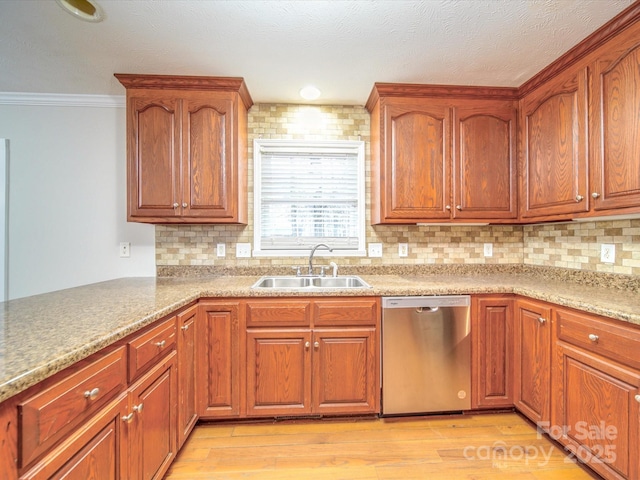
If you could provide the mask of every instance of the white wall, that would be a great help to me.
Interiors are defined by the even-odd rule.
[[[9,299],[17,298],[120,277],[155,276],[154,226],[126,222],[126,179],[125,110],[123,106],[11,105],[0,103],[0,137],[10,140],[9,221]],[[119,244],[123,241],[131,242],[131,258],[119,258]]]

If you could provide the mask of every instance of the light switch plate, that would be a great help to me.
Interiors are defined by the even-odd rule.
[[[492,257],[493,253],[493,244],[491,243],[484,243],[483,252],[484,250],[484,256],[487,257]]]
[[[119,254],[121,258],[129,258],[130,256],[130,242],[121,242],[119,248]]]
[[[615,263],[615,244],[601,244],[601,262],[606,263]]]
[[[408,255],[408,244],[406,243],[399,243],[398,246],[398,253],[399,257],[407,257]]]
[[[371,257],[382,257],[382,244],[380,243],[370,243],[368,246],[368,256]]]
[[[224,243],[218,243],[216,249],[217,257],[225,257],[226,253],[226,247]]]
[[[236,246],[236,258],[246,258],[251,257],[251,244],[249,243],[237,243]]]

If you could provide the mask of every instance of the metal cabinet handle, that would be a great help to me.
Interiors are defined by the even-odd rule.
[[[174,204],[173,202],[173,208],[176,209],[180,206],[179,205],[176,201]]]
[[[593,342],[597,342],[599,340],[599,336],[595,334],[589,334],[588,336],[589,340]]]
[[[306,341],[308,342],[305,342],[305,347],[307,350],[310,346],[310,342]]]
[[[580,202],[585,198],[581,195],[576,195],[575,199],[577,203],[578,202]]]
[[[538,317],[538,319],[536,320],[538,320],[540,324],[544,324],[546,323],[546,319],[543,317]]]
[[[451,206],[450,205],[446,205],[445,208],[447,210],[451,210]]]
[[[596,199],[600,197],[600,194],[596,192],[593,192],[591,195],[593,199]]]
[[[136,412],[141,413],[143,409],[143,403],[140,403],[140,404],[133,407],[133,411]]]
[[[456,208],[457,210],[461,211],[462,209],[461,205],[457,205]]]
[[[161,341],[154,344],[160,348],[162,348],[166,345],[166,341],[164,340]]]
[[[188,324],[184,325],[181,328],[182,331],[187,331],[189,329],[190,325]]]
[[[127,422],[125,423],[129,423],[132,421],[134,414],[133,412],[129,414],[122,417],[121,416],[122,421]]]
[[[640,403],[640,394],[636,395],[635,396],[635,400]]]
[[[84,397],[90,400],[95,400],[98,396],[100,392],[99,388],[96,387],[89,391],[89,390],[84,392]]]
[[[182,207],[185,208],[187,208],[188,204],[186,203],[182,203]]]
[[[314,348],[317,348],[315,349],[319,348],[320,345],[318,341],[314,342]]]

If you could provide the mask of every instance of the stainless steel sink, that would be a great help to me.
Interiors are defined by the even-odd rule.
[[[271,276],[263,276],[250,288],[259,289],[343,289],[366,288],[372,287],[358,276],[322,277]]]

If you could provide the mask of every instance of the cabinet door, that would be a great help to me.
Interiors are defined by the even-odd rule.
[[[596,61],[593,69],[591,127],[592,140],[591,144],[592,178],[591,194],[594,200],[594,210],[601,210],[640,206],[640,87],[640,45],[637,41],[637,32],[630,42],[622,43]]]
[[[482,219],[517,218],[516,166],[516,109],[514,103],[487,101],[454,107],[454,135],[453,186],[455,206],[453,213],[454,218],[467,219]]]
[[[508,407],[513,405],[512,381],[513,375],[513,301],[511,297],[498,296],[478,298],[474,299],[472,315],[472,343],[473,347],[472,362],[473,395],[472,402],[474,408],[491,407]]]
[[[240,373],[245,363],[241,364],[239,303],[235,302],[217,303],[201,302],[199,312],[200,318],[197,330],[198,334],[196,351],[198,360],[196,386],[199,416],[207,418],[224,417],[235,417],[240,415],[240,405],[242,378]]]
[[[128,455],[128,429],[123,419],[128,401],[127,394],[123,395],[102,410],[72,434],[67,437],[45,457],[20,478],[26,480],[43,480],[47,479],[84,480],[90,479],[101,480],[112,480],[129,478],[126,469],[130,459]]]
[[[567,445],[567,449],[574,458],[586,463],[597,472],[606,478],[625,479],[635,479],[640,477],[640,457],[637,452],[640,447],[640,402],[635,397],[640,393],[640,372],[626,368],[573,346],[558,341],[558,372],[559,384],[562,394],[550,433],[552,437]]]
[[[451,119],[450,109],[447,105],[433,101],[395,99],[384,107],[384,159],[380,174],[382,223],[413,223],[429,219],[450,219],[450,167],[451,163],[450,148],[451,135],[449,131]]]
[[[128,165],[128,218],[134,221],[146,217],[173,217],[181,214],[180,205],[182,196],[180,180],[181,132],[181,101],[161,92],[156,93],[133,95],[128,98],[127,119]]]
[[[586,123],[587,101],[587,70],[583,69],[575,73],[569,72],[546,85],[525,96],[521,103],[522,153],[522,199],[523,207],[522,216],[527,218],[576,213],[588,211],[587,174],[587,127]]]
[[[266,416],[295,415],[311,413],[311,333],[309,329],[299,330],[281,329],[277,330],[248,330],[247,338],[247,416]]]
[[[178,361],[178,398],[179,403],[178,418],[178,449],[182,446],[184,442],[195,425],[198,418],[196,407],[196,368],[195,355],[197,306],[193,306],[181,314],[177,315],[178,329],[178,339],[177,343]]]
[[[234,109],[233,94],[221,92],[191,92],[184,94],[183,157],[183,184],[182,215],[187,217],[232,218],[236,215],[236,203],[233,199],[238,195],[236,182],[237,170],[233,157],[234,123]]]
[[[314,330],[313,335],[313,374],[312,378],[313,412],[317,414],[362,413],[376,413],[378,409],[377,399],[379,371],[375,328],[365,328],[361,329],[352,329]]]
[[[146,480],[153,479],[162,479],[164,474],[175,457],[177,452],[177,397],[176,352],[174,351],[143,377],[131,388],[130,396],[132,416],[130,426],[130,434],[132,435],[131,450],[130,478]]]
[[[547,306],[534,302],[520,300],[516,302],[516,315],[514,329],[515,333],[514,350],[515,355],[514,388],[514,398],[516,407],[524,414],[534,422],[548,422],[550,418],[550,387],[551,375],[550,371],[551,353],[551,311]]]

